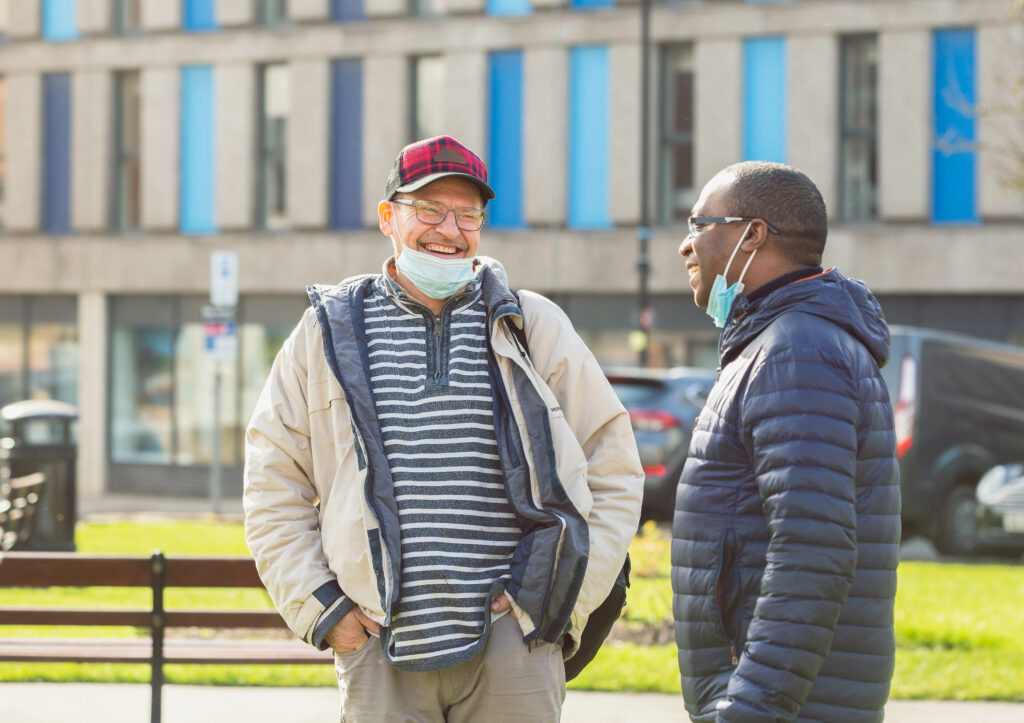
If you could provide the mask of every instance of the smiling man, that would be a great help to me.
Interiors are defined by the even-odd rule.
[[[704,187],[689,219],[689,232],[681,247],[695,301],[722,329],[719,376],[698,419],[677,492],[673,531],[673,582],[676,637],[685,705],[693,721],[871,723],[882,720],[894,664],[893,610],[900,529],[900,500],[892,408],[879,369],[888,359],[889,332],[877,301],[863,284],[821,266],[827,231],[825,203],[812,181],[796,168],[776,163],[746,162],[725,168]]]
[[[565,660],[575,654],[589,615],[609,596],[638,523],[643,475],[629,419],[594,358],[558,307],[536,293],[509,291],[502,266],[478,255],[486,202],[494,197],[481,158],[449,136],[412,143],[398,154],[378,210],[380,229],[394,244],[380,274],[355,277],[330,287],[309,287],[312,307],[282,347],[247,430],[244,504],[247,539],[265,585],[286,622],[307,643],[334,650],[344,721],[556,721],[565,695]]]

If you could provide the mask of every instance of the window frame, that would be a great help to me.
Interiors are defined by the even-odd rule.
[[[878,61],[878,33],[854,33],[839,35],[839,72],[838,97],[839,135],[837,167],[838,177],[838,217],[841,222],[850,224],[875,222],[879,220],[878,168],[879,134],[878,108],[879,102]],[[852,106],[847,102],[851,94],[847,92],[847,74],[849,67],[848,49],[865,42],[873,43],[874,69],[872,80],[874,85],[872,96],[873,124],[869,126],[853,126],[848,121],[848,115]],[[846,149],[846,142],[867,139],[872,147],[872,160],[870,165],[874,168],[873,189],[870,213],[863,215],[849,212],[849,206],[852,201],[848,195]]]
[[[666,151],[688,143],[691,150],[691,191],[695,198],[697,191],[695,181],[695,130],[684,132],[670,131],[668,117],[670,110],[668,103],[671,78],[668,71],[670,52],[684,49],[688,52],[691,78],[691,94],[690,103],[691,109],[695,110],[696,95],[694,91],[694,82],[696,77],[695,56],[695,47],[693,41],[662,43],[658,49],[658,76],[659,88],[658,92],[657,169],[657,218],[659,224],[668,225],[679,223],[685,224],[691,209],[684,209],[685,217],[673,218],[670,197],[675,189],[667,177],[669,170],[666,160]],[[691,129],[695,125],[691,119]]]

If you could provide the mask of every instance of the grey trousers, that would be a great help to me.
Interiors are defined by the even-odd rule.
[[[564,666],[560,647],[545,642],[528,650],[514,616],[508,614],[494,622],[486,645],[471,659],[455,666],[428,672],[405,672],[396,670],[386,662],[378,640],[373,637],[358,650],[334,655],[340,691],[342,723],[467,723],[478,721],[487,723],[516,722],[544,723],[558,721],[565,696]]]

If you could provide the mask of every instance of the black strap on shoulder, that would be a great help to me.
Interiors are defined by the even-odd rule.
[[[509,331],[520,344],[524,357],[528,358],[530,353],[526,335],[525,328],[521,328],[512,322],[510,318],[506,316],[504,319],[506,326]],[[522,308],[520,297],[516,290],[511,290],[515,298],[518,305]],[[525,314],[524,316],[524,325],[525,323]]]

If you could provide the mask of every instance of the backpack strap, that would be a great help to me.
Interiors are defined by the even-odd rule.
[[[517,326],[506,316],[504,320],[506,327],[520,345],[523,358],[528,360],[530,352],[525,331],[525,326],[521,328]],[[518,305],[522,308],[521,300],[518,291],[512,289],[511,292],[515,298]],[[524,316],[524,325],[525,323],[525,314]]]

